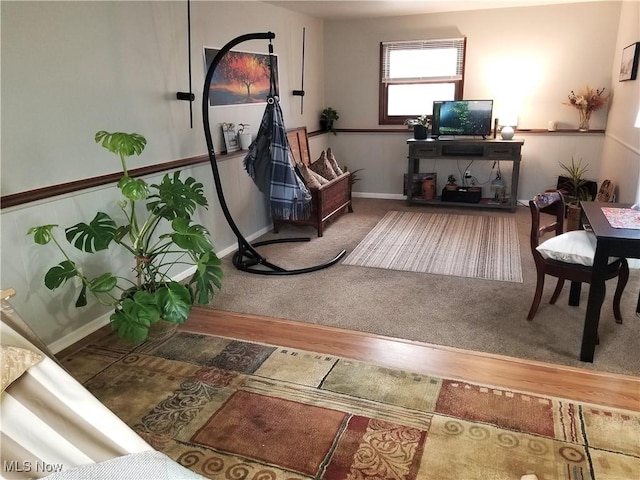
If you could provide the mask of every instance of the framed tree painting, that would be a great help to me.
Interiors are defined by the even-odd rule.
[[[636,80],[638,68],[638,63],[640,55],[640,42],[636,42],[623,49],[620,71],[619,81]]]
[[[228,106],[251,105],[266,103],[270,92],[270,75],[269,54],[231,50],[222,59],[213,74],[209,88],[209,106]],[[220,49],[204,47],[205,75],[211,63]],[[277,55],[271,55],[276,89],[274,93],[278,95]]]

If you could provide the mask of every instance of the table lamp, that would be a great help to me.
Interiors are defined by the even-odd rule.
[[[501,116],[499,120],[499,124],[502,128],[501,129],[501,135],[502,139],[509,140],[513,138],[515,132],[514,129],[518,122],[517,116],[513,114],[507,114],[502,116]]]

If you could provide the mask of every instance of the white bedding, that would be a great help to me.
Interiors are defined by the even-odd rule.
[[[46,356],[41,362],[31,367],[2,393],[0,404],[0,479],[16,479],[39,478],[85,465],[108,461],[115,458],[143,452],[153,453],[152,447],[140,437],[52,359]],[[5,302],[3,302],[1,329],[1,340],[3,345],[11,345],[40,351],[15,330],[5,323]],[[158,464],[158,455],[147,455],[140,457],[146,462],[150,459]],[[116,478],[109,476],[87,476],[81,478]],[[204,478],[196,475],[170,478]],[[166,457],[176,467],[192,473]],[[131,457],[124,464],[133,465]],[[149,478],[136,475],[135,479]],[[57,476],[53,478],[68,478]]]

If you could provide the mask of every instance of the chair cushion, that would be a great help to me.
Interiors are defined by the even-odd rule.
[[[596,248],[596,238],[593,233],[583,230],[574,230],[551,238],[545,241],[536,248],[544,258],[562,262],[587,266],[593,266],[593,262]],[[619,259],[610,256],[608,263],[613,263]]]

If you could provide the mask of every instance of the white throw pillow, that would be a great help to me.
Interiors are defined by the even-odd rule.
[[[583,230],[574,230],[551,238],[542,243],[536,248],[545,259],[550,259],[567,263],[577,264],[587,266],[593,266],[593,262],[596,248],[596,238],[593,233]],[[608,264],[613,262],[618,259],[610,256]]]

